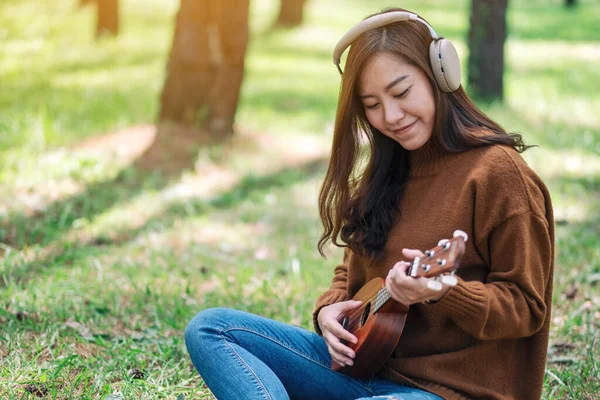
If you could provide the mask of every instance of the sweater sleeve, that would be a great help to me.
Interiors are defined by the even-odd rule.
[[[334,270],[334,274],[330,288],[320,296],[318,298],[316,302],[316,307],[313,313],[313,325],[316,333],[322,336],[322,333],[318,323],[317,317],[319,312],[323,307],[339,302],[344,301],[348,299],[347,284],[348,267],[349,253],[350,251],[347,247],[344,252],[343,261],[340,265],[336,266]]]
[[[485,282],[460,280],[441,300],[433,305],[450,314],[455,323],[468,333],[479,340],[512,339],[531,336],[542,327],[546,318],[547,308],[546,303],[551,301],[545,298],[547,286],[551,285],[553,258],[553,237],[546,219],[530,211],[509,218],[491,231],[484,243],[476,244],[489,259],[490,272]]]

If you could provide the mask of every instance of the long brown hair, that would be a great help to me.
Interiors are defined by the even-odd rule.
[[[318,243],[319,252],[324,256],[323,247],[329,239],[338,247],[348,247],[354,252],[375,260],[382,256],[388,234],[399,212],[399,204],[409,172],[409,160],[408,151],[373,127],[367,119],[357,92],[357,83],[363,68],[372,57],[379,53],[387,53],[398,56],[424,71],[432,87],[435,104],[435,120],[431,139],[434,145],[446,152],[461,152],[471,148],[493,144],[509,145],[521,152],[528,148],[519,134],[509,134],[474,105],[461,86],[454,92],[444,93],[437,86],[429,62],[429,45],[432,39],[427,28],[419,22],[407,21],[393,23],[366,32],[354,41],[348,53],[339,95],[330,162],[319,196],[319,209],[324,231]],[[369,146],[369,156],[365,167],[360,169],[362,136],[366,136]],[[381,12],[408,11],[400,8],[389,8]],[[345,244],[338,243],[339,237]]]

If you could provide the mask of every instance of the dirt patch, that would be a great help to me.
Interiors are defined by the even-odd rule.
[[[72,147],[76,154],[94,155],[100,152],[111,153],[126,158],[135,158],[139,156],[151,145],[155,138],[156,134],[156,129],[155,125],[147,124],[140,124],[104,134],[92,137]]]

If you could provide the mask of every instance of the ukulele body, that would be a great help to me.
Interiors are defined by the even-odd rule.
[[[342,367],[332,360],[332,369],[349,376],[364,379],[368,379],[375,375],[392,353],[396,346],[402,333],[409,307],[401,304],[391,299],[384,304],[381,308],[374,313],[372,311],[375,306],[375,298],[380,289],[385,287],[385,280],[381,278],[375,278],[366,283],[356,294],[352,299],[362,301],[362,313],[354,318],[354,327],[349,327],[350,321],[346,317],[339,322],[358,339],[356,344],[342,341],[355,352],[354,365]]]

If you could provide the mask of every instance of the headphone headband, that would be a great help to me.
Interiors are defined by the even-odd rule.
[[[379,14],[368,18],[355,25],[340,39],[335,48],[333,55],[334,63],[342,75],[343,73],[340,67],[341,57],[344,51],[350,46],[352,42],[365,32],[394,22],[409,21],[417,21],[425,25],[428,29],[433,40],[440,38],[428,23],[417,16],[416,14],[403,11],[393,11]]]

